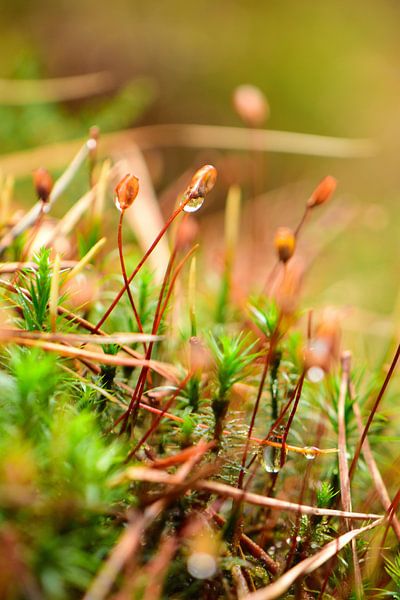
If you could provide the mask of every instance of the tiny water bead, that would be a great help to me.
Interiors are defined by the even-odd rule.
[[[281,466],[280,467],[281,458],[281,449],[275,447],[267,446],[263,449],[262,456],[262,464],[266,472],[271,473],[279,473]]]
[[[217,171],[213,165],[205,165],[195,172],[189,185],[185,191],[181,203],[184,211],[190,213],[195,212],[200,209],[204,202],[205,197],[213,188],[215,184],[217,176]]]
[[[181,202],[181,206],[184,205],[183,210],[188,213],[192,213],[195,212],[201,208],[204,202],[204,197],[198,196],[200,197],[194,197],[187,201],[187,197],[185,196],[184,196]]]
[[[314,460],[316,457],[318,450],[316,447],[310,446],[304,448],[304,455],[307,460]]]
[[[289,537],[285,539],[287,545],[291,545],[293,540]],[[298,543],[302,541],[302,540],[301,536],[297,535],[295,539],[295,542]]]
[[[119,212],[122,212],[122,208],[117,195],[115,195],[114,198],[114,203]]]

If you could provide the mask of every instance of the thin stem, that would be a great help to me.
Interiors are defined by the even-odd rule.
[[[264,366],[253,411],[242,458],[241,467],[238,480],[238,488],[241,489],[243,484],[244,475],[247,456],[250,444],[250,441],[254,427],[256,418],[260,403],[266,378],[276,341],[277,333],[277,329],[276,329],[270,340],[270,345],[265,359]]]
[[[285,463],[286,447],[286,442],[290,429],[292,423],[297,410],[297,409],[301,396],[302,389],[305,376],[305,372],[303,371],[300,378],[295,399],[294,404],[282,437],[282,447],[281,452],[280,463],[281,469]]]
[[[173,275],[167,292],[165,292],[168,280],[176,254],[176,247],[171,256],[170,262],[167,268],[162,288],[160,292],[159,299],[155,314],[152,331],[157,332],[166,309],[175,284],[176,280],[184,265],[196,249],[198,246],[196,245],[188,252],[178,265]],[[143,369],[139,377],[137,385],[131,401],[130,407],[124,417],[124,423],[121,430],[126,430],[127,420],[131,411],[136,411],[143,393],[145,383],[149,369]],[[150,342],[146,355],[146,359],[150,360],[154,343]],[[165,299],[163,305],[162,302],[165,294]]]
[[[295,555],[297,544],[297,538],[299,533],[301,521],[301,513],[297,513],[296,520],[293,533],[291,537],[290,546],[284,569],[285,573],[291,566],[292,562]],[[305,474],[303,478],[300,492],[298,500],[298,504],[303,504],[306,488],[308,487],[311,468],[311,464],[309,460],[308,462]]]
[[[388,512],[390,511],[391,503],[388,491],[378,468],[371,449],[368,438],[365,438],[362,452],[376,490],[378,496],[384,509]],[[360,435],[363,433],[363,426],[360,408],[356,399],[353,404],[353,409]],[[398,518],[394,514],[391,524],[398,540],[400,543],[400,524]],[[351,392],[351,385],[350,387],[350,394]]]
[[[377,397],[372,409],[370,413],[359,442],[357,446],[351,466],[349,472],[349,477],[351,481],[362,449],[362,447],[367,435],[373,419],[386,389],[392,376],[400,356],[400,343],[395,354],[388,372],[385,379],[382,387]]]
[[[124,213],[123,209],[120,214],[119,222],[118,227],[118,246],[120,262],[122,274],[125,286],[135,317],[137,325],[140,333],[144,333],[140,317],[137,311],[128,280],[126,270],[125,262],[123,253],[122,234],[122,228]],[[147,346],[145,342],[143,344],[145,353],[147,349]]]
[[[308,217],[310,210],[310,209],[307,205],[300,220],[294,232],[296,238],[298,238],[299,234],[305,223]]]
[[[284,417],[291,405],[297,394],[298,387],[300,382],[300,379],[296,385],[290,396],[288,401],[283,409],[282,409],[280,414],[273,423],[270,428],[267,434],[261,441],[261,443],[266,443],[279,425],[282,421]],[[250,461],[246,468],[250,468],[254,461],[255,461],[257,457],[255,454]],[[281,447],[281,445],[278,446]]]
[[[124,433],[127,427],[129,417],[133,411],[137,411],[138,406],[144,387],[145,380],[148,372],[143,368],[139,376],[139,377],[127,411],[120,417],[119,417],[114,425],[115,427],[121,420],[122,422],[121,433]],[[173,263],[176,256],[176,247],[175,247],[170,257],[164,277],[160,292],[156,309],[153,321],[152,332],[157,331],[159,322],[158,319],[160,313],[161,305],[167,284],[169,276],[171,272]],[[151,355],[153,345],[150,343],[147,350],[146,357]]]
[[[192,375],[190,372],[182,381],[171,397],[166,403],[161,411],[154,420],[150,428],[146,432],[133,449],[129,453],[127,457],[126,461],[130,460],[137,452],[140,448],[152,434],[158,426],[161,420],[166,414],[169,410],[177,396],[184,388]]]
[[[136,275],[153,251],[171,224],[175,219],[183,210],[184,204],[180,205],[169,218],[153,242],[150,247],[146,252],[127,281],[127,282],[116,296],[112,303],[103,316],[97,324],[96,329],[100,328],[109,316],[116,306],[127,288],[133,280]]]

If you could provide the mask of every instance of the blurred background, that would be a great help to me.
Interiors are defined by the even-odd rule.
[[[198,217],[206,240],[204,257],[217,271],[225,195],[230,184],[239,182],[243,191],[243,229],[237,269],[247,290],[262,286],[271,261],[273,230],[279,225],[295,226],[308,196],[322,176],[332,174],[340,181],[335,199],[305,229],[302,249],[313,265],[306,282],[304,305],[335,304],[342,306],[352,344],[366,346],[365,337],[370,336],[367,353],[395,331],[400,321],[398,290],[400,242],[398,208],[400,181],[398,158],[400,111],[400,43],[398,32],[400,5],[396,0],[323,0],[266,0],[145,2],[133,0],[115,0],[111,3],[98,0],[38,0],[31,2],[2,0],[0,48],[0,165],[3,175],[16,174],[16,204],[29,207],[34,200],[31,181],[31,169],[42,164],[57,174],[73,155],[75,140],[83,139],[91,125],[99,125],[105,141],[102,152],[108,156],[112,139],[114,149],[119,138],[107,138],[108,133],[144,126],[173,123],[245,127],[231,102],[234,89],[245,82],[258,86],[266,95],[270,109],[266,129],[349,138],[373,140],[370,150],[359,157],[321,156],[317,141],[314,152],[255,152],[251,134],[242,149],[230,148],[230,137],[219,130],[220,148],[204,143],[195,148],[164,140],[160,147],[144,143],[143,153],[165,216],[194,166],[210,161],[221,171],[217,189]],[[86,190],[84,177],[57,206],[60,215]]]

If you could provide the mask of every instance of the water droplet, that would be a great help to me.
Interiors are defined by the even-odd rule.
[[[305,452],[304,455],[307,460],[314,460],[316,456],[317,452],[318,449],[315,447],[313,447],[309,446],[311,447],[306,447],[304,448]]]
[[[195,212],[200,209],[204,202],[204,197],[198,196],[200,197],[195,197],[190,199],[185,205],[183,209],[186,212],[190,213]],[[186,200],[185,196],[181,202],[182,205]]]
[[[122,212],[121,206],[119,200],[118,196],[116,195],[115,194],[114,201],[115,205],[117,209],[121,212]]]
[[[280,470],[281,453],[281,449],[270,446],[266,446],[263,450],[262,457],[262,464],[266,472],[271,473],[278,473]]]
[[[193,552],[189,557],[187,561],[187,567],[189,574],[193,577],[197,579],[206,579],[210,578],[214,576],[217,570],[217,566],[215,558],[211,554],[203,552]]]

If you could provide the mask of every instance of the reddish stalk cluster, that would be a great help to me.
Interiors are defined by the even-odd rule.
[[[124,212],[132,205],[139,192],[139,183],[137,178],[131,175],[126,175],[119,183],[116,188],[116,204],[121,213],[118,231],[118,243],[121,266],[124,282],[124,287],[116,296],[113,302],[97,325],[96,330],[102,325],[117,305],[125,290],[127,290],[140,332],[144,332],[130,289],[130,284],[175,219],[183,212],[193,212],[199,209],[203,203],[205,197],[214,187],[217,176],[217,170],[212,165],[205,165],[194,174],[190,183],[184,193],[180,205],[171,215],[162,229],[129,278],[127,276],[123,255],[122,242],[122,225]],[[159,295],[152,326],[152,335],[156,334],[168,305],[176,280],[184,265],[196,250],[196,246],[189,250],[174,270],[174,264],[182,241],[177,236],[166,270]],[[143,368],[140,374],[127,411],[116,421],[115,425],[122,421],[121,433],[126,431],[130,417],[133,428],[135,423],[137,412],[149,371],[149,368]],[[145,351],[145,360],[150,361],[154,344],[151,341]],[[139,443],[130,454],[133,455],[150,434],[153,429]]]

